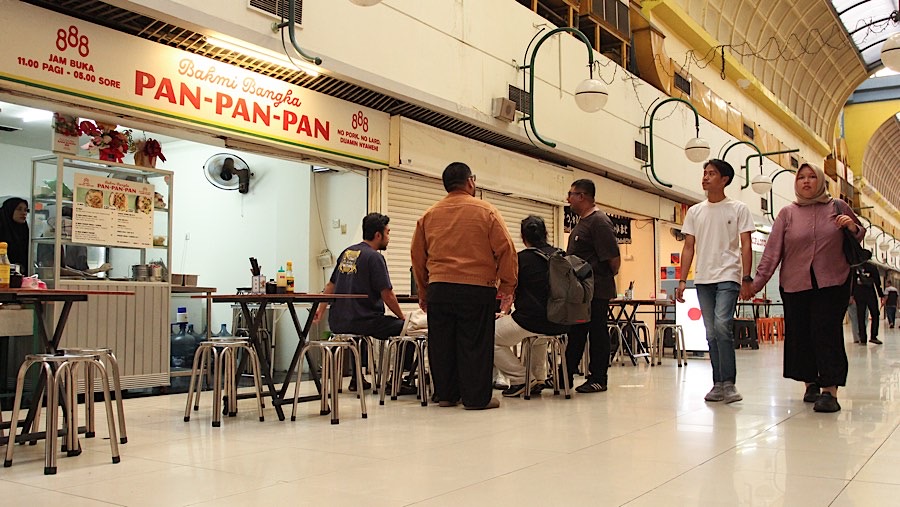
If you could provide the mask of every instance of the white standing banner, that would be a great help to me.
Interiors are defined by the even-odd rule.
[[[150,248],[153,244],[153,219],[154,189],[153,185],[84,174],[75,174],[72,239],[74,243],[96,244],[110,246]]]
[[[691,351],[708,351],[708,343],[706,339],[706,330],[701,309],[700,310],[699,300],[696,288],[685,288],[683,295],[684,303],[676,302],[676,323],[682,326],[685,340],[685,349]]]
[[[0,59],[0,88],[7,86],[14,88],[33,87],[69,96],[75,104],[87,100],[113,106],[173,119],[257,139],[387,166],[390,128],[389,115],[234,66],[16,1],[0,0],[0,45],[3,49]]]

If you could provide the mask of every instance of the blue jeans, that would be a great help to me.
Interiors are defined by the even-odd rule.
[[[740,290],[740,285],[735,282],[720,282],[711,284],[700,284],[696,285],[702,316],[704,321],[712,366],[714,383],[725,382],[736,382],[736,371],[733,332],[733,323],[736,305]]]

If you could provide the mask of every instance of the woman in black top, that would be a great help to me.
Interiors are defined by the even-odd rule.
[[[0,212],[0,242],[5,242],[9,245],[7,251],[9,259],[12,264],[18,264],[21,273],[27,276],[30,271],[29,260],[29,228],[27,224],[27,215],[29,211],[27,201],[17,197],[11,197],[3,202]]]
[[[510,349],[527,337],[538,335],[555,335],[567,333],[568,327],[549,322],[547,318],[547,303],[549,295],[549,278],[548,261],[535,250],[539,250],[549,255],[559,250],[547,243],[547,230],[542,218],[531,215],[521,221],[521,235],[526,248],[518,253],[518,282],[515,294],[515,306],[510,316],[501,314],[495,323],[495,346],[494,365],[510,382],[510,387],[502,392],[504,396],[511,397],[521,395],[527,388],[532,392],[540,392],[546,378],[546,341],[536,340],[532,353],[532,358],[542,358],[532,362],[532,386],[525,386],[525,367]]]

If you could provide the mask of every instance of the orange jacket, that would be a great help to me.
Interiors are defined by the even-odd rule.
[[[429,283],[438,282],[497,287],[500,294],[513,294],[517,283],[518,261],[514,246],[501,215],[495,207],[462,191],[454,191],[428,209],[418,221],[411,245],[411,260],[418,290],[425,292]]]

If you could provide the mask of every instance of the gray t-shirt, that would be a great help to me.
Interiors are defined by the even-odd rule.
[[[594,278],[594,299],[614,299],[617,294],[614,274],[608,261],[620,256],[613,223],[604,212],[597,210],[588,216],[581,218],[570,233],[566,253],[575,255],[583,259],[592,266]]]

